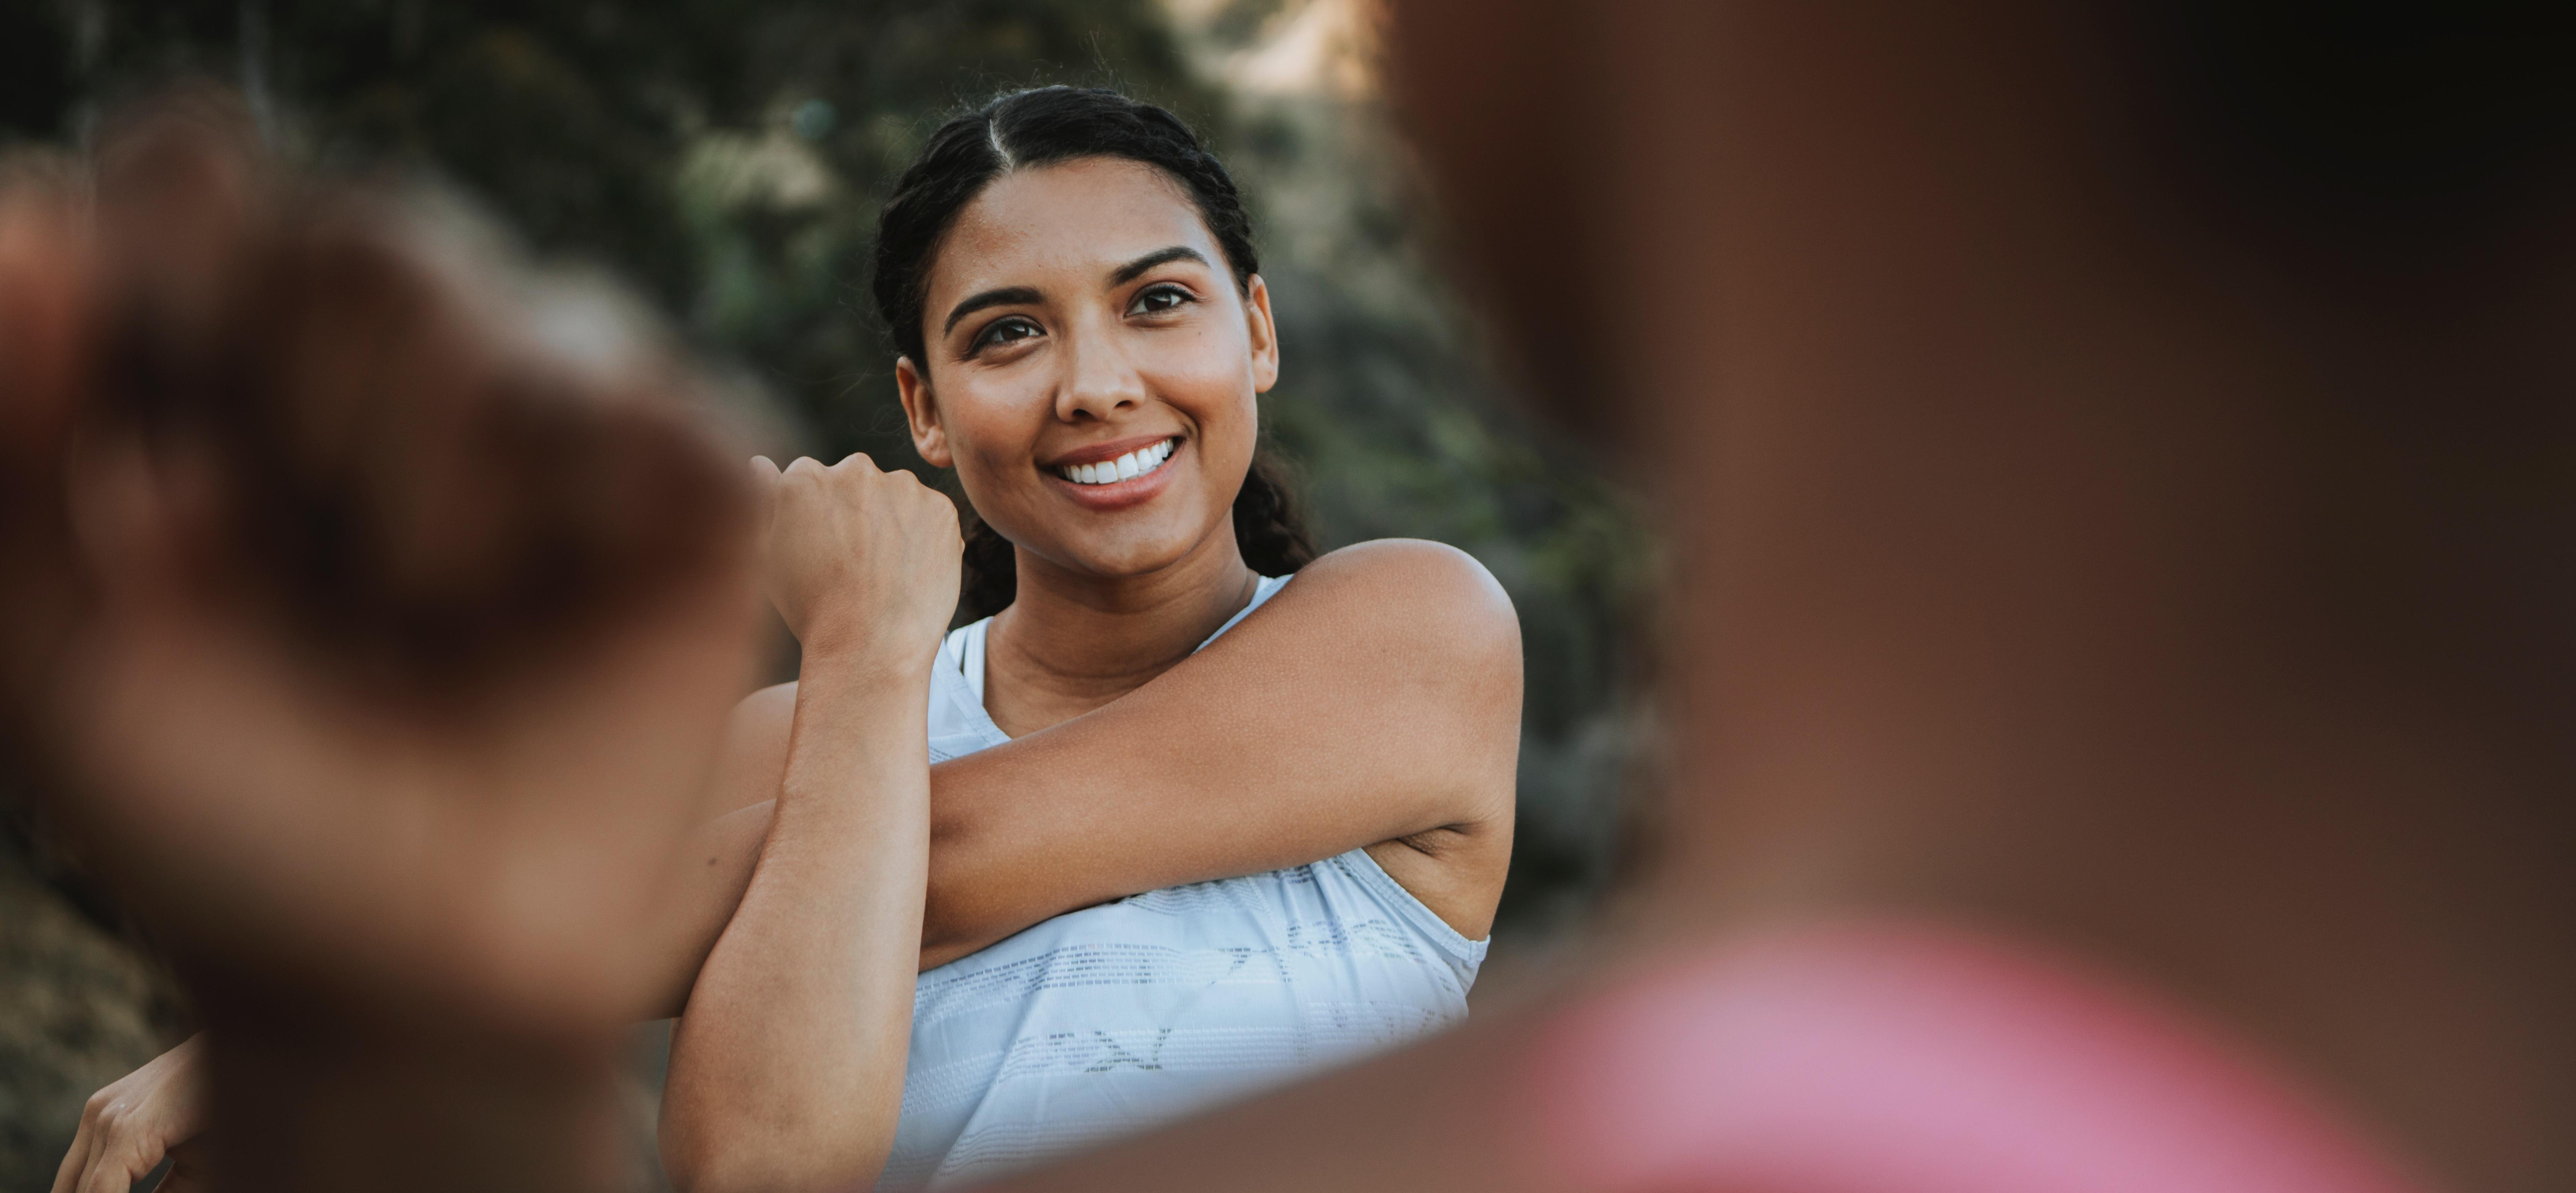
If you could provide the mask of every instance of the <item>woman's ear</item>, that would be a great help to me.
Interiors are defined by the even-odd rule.
[[[927,380],[908,357],[898,357],[896,373],[899,394],[916,451],[925,462],[936,468],[953,467],[954,459],[938,416],[935,397]]]
[[[1255,393],[1265,393],[1272,388],[1278,378],[1279,358],[1274,319],[1265,281],[1256,273],[1249,280],[1245,300],[1246,317]]]

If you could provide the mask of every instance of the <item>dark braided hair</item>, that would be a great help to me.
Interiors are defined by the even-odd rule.
[[[956,216],[985,188],[1010,170],[1103,156],[1127,159],[1159,169],[1186,188],[1243,292],[1258,269],[1250,222],[1233,179],[1188,126],[1169,111],[1107,90],[1053,86],[1009,93],[942,124],[900,179],[880,215],[872,281],[875,303],[898,347],[928,376],[924,313],[935,254]],[[1233,504],[1232,519],[1240,551],[1248,565],[1265,576],[1294,572],[1317,554],[1283,468],[1264,451],[1257,452]],[[977,620],[1009,605],[1016,590],[1013,546],[969,508],[963,520],[965,551],[959,618]]]

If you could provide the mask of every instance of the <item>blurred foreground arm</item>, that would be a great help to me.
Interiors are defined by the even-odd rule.
[[[694,383],[604,299],[536,285],[477,247],[477,234],[398,196],[303,185],[275,171],[222,98],[196,95],[109,125],[94,173],[17,174],[0,201],[0,451],[6,451],[6,731],[55,792],[55,812],[172,947],[207,1023],[218,1176],[232,1188],[602,1188],[617,1182],[607,1084],[619,1024],[644,1010],[658,966],[636,942],[662,917],[679,846],[695,821],[722,711],[749,679],[758,622],[745,552],[746,489],[682,401]],[[108,1172],[73,1172],[64,1180],[121,1189]]]

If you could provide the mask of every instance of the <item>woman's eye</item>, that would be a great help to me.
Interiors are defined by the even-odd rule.
[[[1151,287],[1139,294],[1131,305],[1130,314],[1155,314],[1167,312],[1193,301],[1194,297],[1179,286],[1165,284]]]
[[[978,352],[991,347],[1005,346],[1041,334],[1041,330],[1029,319],[1014,316],[1002,319],[984,329],[970,347],[970,352]]]

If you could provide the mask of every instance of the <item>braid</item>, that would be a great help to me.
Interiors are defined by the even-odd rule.
[[[1013,602],[1016,586],[1016,563],[1014,546],[975,512],[971,505],[960,501],[963,544],[962,571],[957,624],[968,624],[996,614]]]
[[[1313,560],[1318,553],[1311,533],[1304,523],[1284,466],[1266,452],[1257,452],[1233,506],[1232,518],[1240,552],[1249,566],[1265,577],[1291,574]]]

